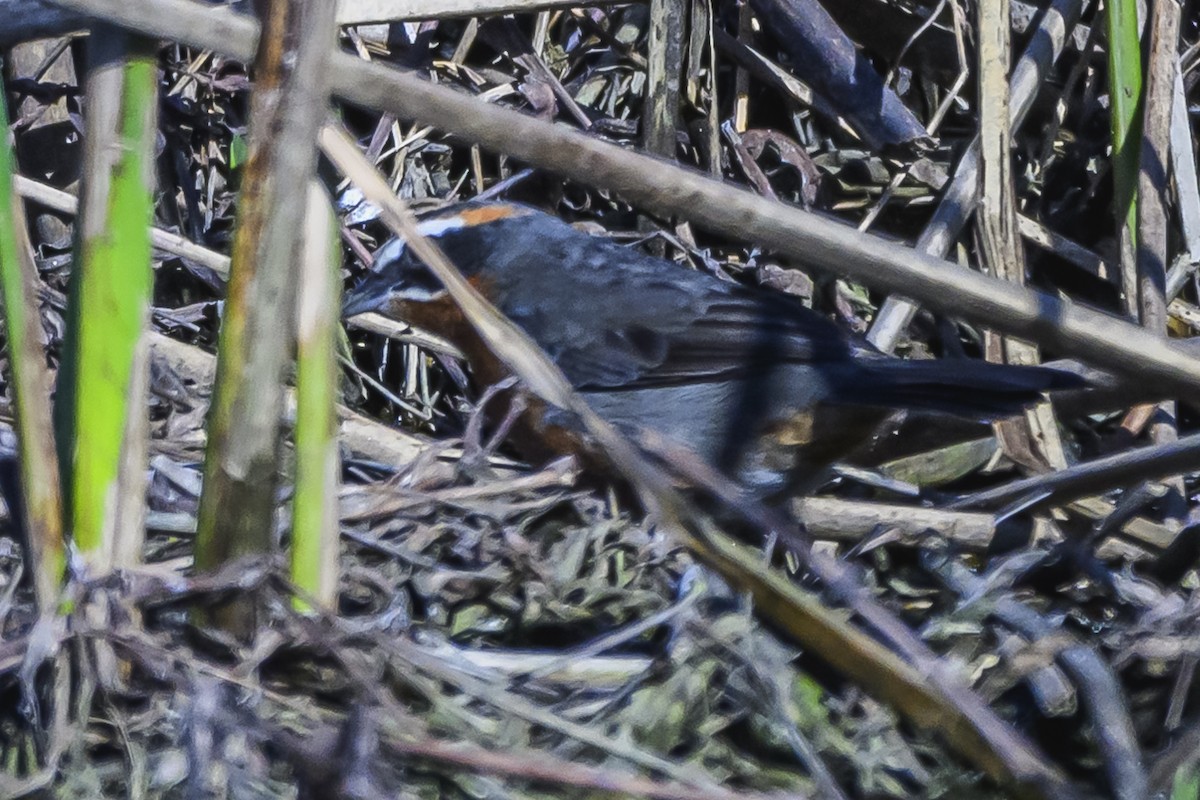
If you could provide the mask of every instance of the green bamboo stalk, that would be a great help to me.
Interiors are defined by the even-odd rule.
[[[12,152],[9,141],[5,93],[0,89],[0,191],[0,280],[6,333],[10,354],[10,383],[18,441],[18,466],[24,527],[27,534],[25,564],[33,578],[38,609],[45,614],[54,608],[65,568],[62,500],[59,479],[59,469],[49,408],[51,378],[45,360],[45,336],[37,310],[37,272],[33,259],[23,207],[15,192]]]
[[[1128,310],[1136,319],[1138,298],[1136,259],[1137,235],[1137,193],[1141,136],[1142,66],[1136,0],[1106,0],[1111,133],[1113,142],[1112,167],[1114,186],[1114,213],[1121,244],[1121,266]]]
[[[291,580],[320,605],[331,609],[336,599],[338,576],[339,531],[338,496],[339,459],[335,405],[337,366],[335,350],[339,333],[341,251],[328,195],[315,181],[309,186],[298,308],[295,438],[295,489],[293,499]],[[311,609],[308,600],[296,597],[296,607],[303,612]]]
[[[231,274],[220,336],[216,387],[209,415],[209,437],[204,470],[204,489],[198,514],[196,564],[200,570],[211,570],[241,556],[268,553],[271,549],[286,381],[293,353],[301,236],[307,188],[316,171],[316,134],[328,112],[328,64],[335,36],[334,4],[319,0],[270,0],[261,7],[263,26],[254,63],[255,86],[251,96],[250,136],[232,252]],[[243,596],[213,614],[213,622],[236,634],[249,635],[255,628],[255,599]]]
[[[150,235],[154,200],[154,150],[157,102],[157,52],[153,42],[129,36],[114,28],[97,28],[89,39],[89,73],[86,84],[85,174],[76,239],[76,254],[68,301],[67,327],[56,409],[59,451],[67,494],[71,531],[81,554],[92,569],[99,572],[137,561],[144,532],[148,365],[145,339],[153,282]]]

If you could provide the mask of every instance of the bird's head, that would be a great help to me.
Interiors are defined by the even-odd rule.
[[[444,298],[447,292],[441,282],[412,251],[404,239],[396,238],[387,242],[376,252],[374,268],[362,281],[347,293],[343,305],[343,316],[348,317],[372,311],[385,313],[401,304],[433,302]],[[487,263],[479,238],[487,236],[487,228],[499,222],[535,213],[532,209],[513,204],[469,204],[454,206],[422,219],[417,226],[419,232],[442,246],[453,263],[469,279]]]

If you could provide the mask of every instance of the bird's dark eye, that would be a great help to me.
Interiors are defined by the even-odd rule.
[[[427,301],[444,294],[444,288],[436,277],[420,261],[416,259],[403,240],[398,238],[391,240],[376,251],[373,272],[376,278],[368,278],[367,282],[374,283],[377,287],[380,281],[387,281],[386,293],[396,299],[419,301]]]
[[[394,283],[393,288],[394,295],[404,299],[416,301],[428,301],[445,294],[445,289],[439,279],[422,264],[412,263],[406,265],[399,280]]]

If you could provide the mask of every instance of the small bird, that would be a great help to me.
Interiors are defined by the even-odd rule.
[[[511,202],[452,206],[422,220],[421,231],[435,240],[468,280],[555,361],[572,385],[600,416],[630,433],[648,429],[686,447],[758,498],[772,499],[811,483],[827,466],[865,442],[888,415],[899,408],[937,411],[983,420],[1013,415],[1050,390],[1080,386],[1078,376],[1045,368],[1002,365],[967,359],[906,360],[881,354],[789,295],[717,278],[581,231],[546,213]],[[378,250],[374,271],[347,295],[345,316],[372,311],[446,337],[462,350],[478,383],[491,386],[507,377],[507,371],[470,326],[437,278],[396,238]],[[530,458],[583,450],[582,440],[560,412],[534,402],[513,433],[514,444]]]

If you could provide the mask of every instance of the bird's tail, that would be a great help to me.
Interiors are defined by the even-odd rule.
[[[1072,373],[1048,368],[995,364],[969,359],[906,360],[880,357],[876,360],[858,360],[856,373],[836,382],[835,391],[838,401],[849,404],[947,412],[960,416],[987,419],[1013,415],[1042,397],[1043,393],[1056,390],[1082,388],[1086,381]]]

